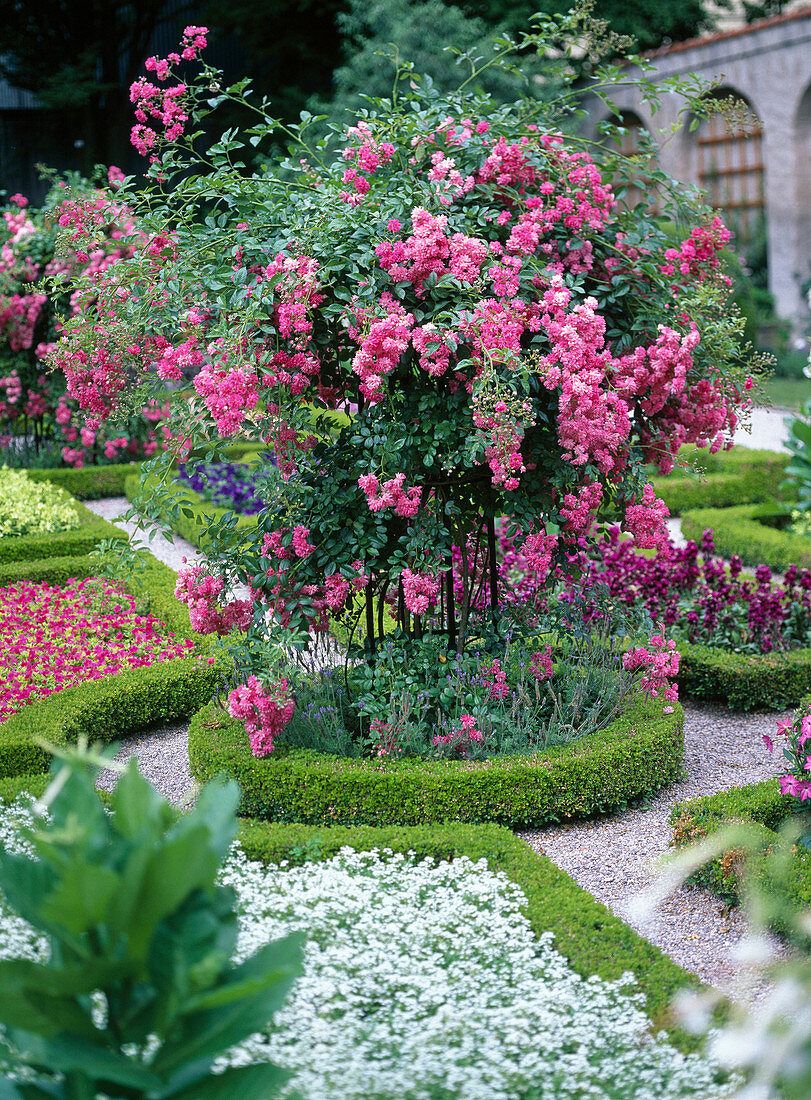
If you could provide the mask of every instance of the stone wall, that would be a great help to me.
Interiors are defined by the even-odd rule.
[[[675,45],[650,55],[654,82],[694,74],[719,83],[717,93],[743,98],[758,118],[762,132],[763,196],[769,244],[769,279],[779,315],[798,320],[808,312],[799,286],[811,277],[811,6],[801,10],[742,28]],[[698,133],[689,129],[689,119],[682,116],[686,101],[680,95],[664,92],[661,109],[654,115],[633,88],[618,88],[611,98],[619,110],[639,119],[657,140],[662,168],[676,179],[699,184],[699,150]],[[591,111],[591,126],[598,124],[608,113],[602,104]]]

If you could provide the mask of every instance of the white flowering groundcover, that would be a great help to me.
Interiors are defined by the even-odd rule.
[[[436,865],[393,854],[344,850],[335,859],[294,868],[263,866],[234,851],[221,877],[236,889],[240,913],[239,956],[246,957],[270,940],[300,928],[308,935],[303,974],[270,1029],[227,1053],[221,1065],[269,1060],[294,1071],[288,1090],[307,1100],[638,1100],[692,1097],[709,1100],[733,1095],[733,1084],[720,1085],[714,1067],[700,1055],[682,1055],[661,1036],[653,1038],[631,975],[615,982],[577,976],[552,946],[551,935],[536,937],[522,911],[523,893],[503,875],[463,857]],[[0,957],[41,957],[46,947],[26,924],[3,908],[0,897]],[[24,847],[16,832],[31,816],[20,803],[7,808],[0,826],[0,843],[19,851]],[[0,1043],[0,1072],[10,1073]]]

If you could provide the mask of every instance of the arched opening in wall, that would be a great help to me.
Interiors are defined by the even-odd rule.
[[[760,238],[765,238],[764,169],[762,151],[762,125],[751,105],[744,97],[729,89],[725,89],[708,98],[709,115],[699,122],[695,135],[699,186],[706,191],[710,205],[717,209],[730,229],[734,232],[738,250],[742,252],[756,246]]]
[[[617,166],[612,178],[612,183],[616,191],[620,192],[620,203],[630,209],[642,203],[652,211],[656,210],[656,194],[650,174],[650,170],[656,158],[657,149],[652,135],[640,117],[632,110],[623,110],[617,119],[610,120],[619,128],[614,142],[619,145],[619,156]]]
[[[804,267],[796,272],[807,313],[811,311],[811,85],[809,85],[800,100],[795,119],[796,148],[797,160],[796,184],[797,236],[797,256]]]

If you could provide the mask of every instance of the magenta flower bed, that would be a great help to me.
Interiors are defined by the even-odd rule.
[[[4,721],[27,704],[82,682],[103,677],[131,668],[146,666],[176,657],[189,656],[195,643],[172,635],[154,616],[138,614],[135,599],[104,580],[71,580],[65,587],[22,583],[0,590],[0,721]]]

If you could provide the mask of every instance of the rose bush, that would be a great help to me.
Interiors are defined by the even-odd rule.
[[[149,74],[131,88],[137,120],[132,139],[150,157],[149,188],[129,197],[145,236],[128,261],[77,282],[74,294],[93,323],[70,317],[53,355],[67,377],[68,390],[98,428],[125,400],[171,381],[182,390],[169,425],[176,455],[240,435],[272,445],[281,474],[277,498],[259,514],[252,534],[237,534],[225,520],[212,533],[210,584],[182,576],[178,589],[215,628],[238,621],[248,631],[239,666],[249,684],[234,689],[231,702],[267,752],[291,710],[298,677],[288,658],[339,619],[374,669],[388,614],[397,624],[390,638],[406,668],[410,650],[430,639],[444,655],[503,645],[510,618],[499,593],[495,520],[509,515],[536,588],[588,540],[595,519],[618,515],[641,547],[662,545],[667,510],[648,483],[646,463],[668,471],[682,443],[729,447],[748,379],[734,315],[721,309],[729,287],[719,257],[730,236],[717,216],[687,206],[657,172],[666,216],[685,230],[677,247],[660,217],[617,200],[611,180],[621,172],[618,155],[594,150],[561,128],[576,116],[579,99],[571,88],[549,108],[532,100],[504,108],[473,92],[477,68],[455,96],[440,97],[428,86],[373,103],[345,132],[308,144],[312,118],[285,132],[291,154],[277,166],[249,176],[239,153],[285,130],[265,104],[254,105],[256,123],[244,133],[229,131],[202,152],[197,120],[246,93],[246,81],[224,90],[219,72],[198,62],[206,29],[189,27],[179,53],[147,62]],[[637,646],[630,664],[664,691],[674,655],[659,633],[652,651]],[[94,240],[104,220],[92,204],[75,204],[70,240]],[[567,21],[547,20],[522,43],[543,53],[558,43]],[[253,619],[227,600],[232,582],[250,585]],[[312,408],[351,414],[333,429],[313,420]],[[619,79],[618,68],[595,67],[594,91]],[[368,720],[389,728],[391,695]],[[537,621],[529,623],[528,654],[543,649]],[[553,64],[564,83],[575,78],[564,57]],[[516,48],[503,40],[489,66]],[[141,506],[157,515],[160,491]],[[480,730],[480,716],[469,712],[467,730]],[[152,468],[168,477],[170,455]]]
[[[113,196],[124,177],[120,170],[112,166],[103,177],[100,168],[97,183],[74,174],[55,182],[41,208],[32,210],[25,196],[16,193],[1,212],[0,229],[0,448],[8,447],[13,436],[23,437],[16,444],[32,443],[35,454],[52,439],[61,443],[61,460],[72,466],[126,460],[154,454],[161,442],[159,426],[164,410],[163,402],[152,398],[100,431],[86,424],[75,399],[66,393],[64,375],[48,371],[46,361],[59,335],[58,311],[80,316],[83,304],[68,288],[79,275],[92,283],[112,266],[128,259],[137,243],[138,233],[129,208]],[[58,226],[69,223],[76,205],[104,213],[92,246],[63,240],[57,251]],[[50,294],[45,285],[53,280]]]

